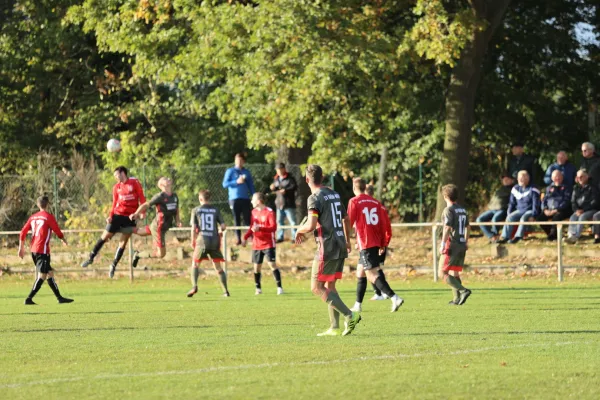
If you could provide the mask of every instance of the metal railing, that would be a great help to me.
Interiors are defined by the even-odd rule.
[[[502,222],[498,223],[490,222],[481,223],[477,222],[473,222],[469,224],[471,227],[488,226],[530,226],[553,225],[557,226],[557,278],[559,282],[564,282],[563,247],[563,227],[571,225],[600,225],[600,221],[567,221],[527,222]],[[439,228],[444,225],[437,222],[428,222],[426,223],[397,223],[391,224],[393,228],[431,228],[432,252],[432,262],[433,278],[434,282],[438,282],[438,270],[439,256],[437,251],[438,245]],[[239,230],[249,230],[248,226],[233,227],[229,226],[223,233],[222,243],[223,253],[225,256],[224,268],[227,272],[227,237],[228,232]],[[133,240],[129,240],[129,251],[130,281],[134,280],[134,271],[132,263],[133,259]],[[74,230],[63,230],[64,234],[75,233],[102,233],[104,229],[78,229]],[[20,231],[6,231],[0,232],[0,236],[19,235]],[[185,231],[190,232],[190,227],[184,227],[180,228],[171,228],[170,231]],[[297,226],[279,226],[278,229],[288,230],[301,228]]]

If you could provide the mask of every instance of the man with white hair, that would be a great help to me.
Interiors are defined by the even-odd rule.
[[[571,206],[571,201],[572,189],[564,184],[562,172],[558,169],[552,171],[552,184],[547,187],[544,198],[542,202],[542,208],[541,213],[537,216],[537,221],[543,222],[548,221],[561,221],[570,217],[572,213]],[[557,240],[557,225],[540,225],[547,235],[548,240]]]
[[[573,222],[576,221],[583,222],[592,220],[595,213],[598,212],[600,205],[600,194],[596,185],[590,182],[588,172],[582,169],[577,172],[577,184],[574,189],[571,200],[573,213],[569,220]],[[570,244],[575,244],[582,234],[583,227],[583,223],[578,224],[569,225],[569,233],[568,238],[564,241]]]
[[[550,165],[546,171],[544,178],[544,183],[548,186],[552,185],[553,181],[553,172],[557,170],[561,172],[563,176],[562,184],[571,189],[572,190],[575,183],[575,179],[577,171],[575,166],[569,162],[567,153],[561,150],[557,153],[556,158],[556,162]]]
[[[540,191],[530,184],[530,177],[527,171],[523,170],[518,172],[517,178],[518,184],[514,186],[511,192],[507,214],[506,222],[515,222],[519,221],[523,222],[532,221],[536,219],[540,212]],[[513,230],[513,225],[505,225],[503,229],[501,238],[497,243],[504,243],[508,242],[513,244],[523,239],[526,229],[526,225],[519,225],[514,238],[510,239],[511,234]]]
[[[586,170],[589,176],[590,180],[592,184],[598,187],[600,184],[600,156],[595,151],[595,146],[590,142],[584,142],[581,147],[583,158],[580,168]]]

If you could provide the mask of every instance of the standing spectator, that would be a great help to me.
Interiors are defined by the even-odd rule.
[[[506,218],[508,205],[512,189],[514,185],[514,178],[506,174],[502,176],[502,186],[496,191],[488,204],[486,211],[479,215],[476,221],[479,222],[503,222]],[[493,243],[497,242],[499,233],[498,226],[481,226],[480,228],[487,238]]]
[[[547,187],[542,204],[542,212],[537,216],[537,221],[561,221],[569,218],[571,211],[571,197],[572,189],[564,184],[562,171],[557,169],[552,172],[552,184]],[[557,236],[557,232],[556,225],[540,225],[547,235],[548,240],[556,240]]]
[[[248,226],[250,223],[251,209],[251,196],[255,193],[255,189],[252,176],[249,170],[245,169],[244,166],[246,159],[244,153],[237,153],[235,156],[235,166],[228,169],[225,173],[222,186],[228,189],[229,204],[233,214],[235,226],[241,226],[242,218],[245,225]],[[237,245],[241,245],[241,231],[236,229]]]
[[[535,172],[535,158],[529,155],[524,153],[524,145],[522,141],[513,143],[511,148],[512,156],[510,160],[509,159],[507,174],[517,180],[518,174],[520,171],[524,170],[528,172],[530,182],[534,183],[536,177]]]
[[[511,192],[507,214],[506,222],[515,222],[519,221],[524,222],[535,220],[540,211],[540,194],[539,190],[531,185],[528,171],[523,170],[518,172],[517,178],[519,184],[514,186]],[[506,243],[507,241],[512,244],[516,243],[522,239],[526,230],[526,225],[519,225],[515,236],[510,241],[509,238],[513,229],[513,225],[505,225],[502,232],[502,236],[498,243]]]
[[[290,225],[296,225],[296,199],[297,183],[294,177],[288,173],[284,163],[279,163],[276,168],[277,173],[270,187],[271,191],[276,191],[276,198],[275,202],[277,213],[277,223],[279,227],[284,226],[286,217],[287,217]],[[276,242],[280,243],[284,241],[284,229],[278,229]],[[292,237],[292,242],[294,242],[296,231],[294,228],[291,235]]]
[[[577,172],[577,184],[574,189],[571,200],[573,213],[569,221],[590,221],[598,210],[599,203],[599,191],[596,185],[591,183],[588,172],[582,169]],[[575,244],[580,237],[583,229],[583,224],[578,224],[574,225],[569,225],[569,233],[568,237],[565,241],[570,244]]]
[[[568,157],[566,151],[558,151],[556,158],[556,162],[550,165],[546,171],[544,178],[544,183],[548,186],[554,182],[553,177],[553,171],[557,170],[561,171],[563,176],[563,180],[562,184],[571,189],[572,190],[575,183],[575,179],[577,171],[575,166],[568,161]]]
[[[595,147],[591,142],[586,142],[582,144],[581,150],[583,157],[580,169],[587,170],[590,181],[597,187],[600,185],[600,156],[595,151]]]

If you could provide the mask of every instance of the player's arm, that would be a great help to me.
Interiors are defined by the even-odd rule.
[[[48,221],[50,227],[52,231],[56,234],[58,238],[62,241],[63,245],[67,246],[68,244],[54,216],[51,215]]]
[[[118,200],[117,187],[115,184],[113,187],[113,201],[112,206],[110,211],[109,216],[107,219],[107,222],[110,223],[114,214],[114,212],[116,208]]]
[[[445,254],[451,228],[451,227],[447,225],[443,227],[443,232],[440,247],[440,252],[441,254]]]
[[[232,179],[233,170],[234,169],[230,168],[226,170],[222,184],[223,188],[232,188],[237,186],[238,184],[236,179]]]
[[[254,215],[251,215],[250,224],[250,226],[246,233],[244,234],[242,244],[244,246],[246,246],[248,239],[253,236],[254,232],[252,229],[255,223]]]
[[[468,248],[468,243],[470,230],[470,226],[468,224],[465,228],[465,247]]]
[[[191,236],[192,240],[191,247],[195,249],[195,244],[197,239],[199,230],[199,226],[197,222],[197,218],[195,210],[193,210],[192,213],[190,222],[191,228]]]
[[[310,209],[306,218],[306,222],[297,230],[295,240],[295,244],[301,244],[304,240],[304,235],[308,233],[312,232],[317,228],[318,220],[318,212],[314,209]]]
[[[346,240],[346,245],[348,253],[352,252],[351,251],[351,246],[350,231],[351,227],[350,223],[350,219],[347,214],[342,218],[342,222],[344,233]]]
[[[266,222],[266,225],[261,227],[260,231],[271,233],[276,231],[277,229],[277,224],[276,220],[275,213],[273,210],[272,212],[270,212]]]
[[[22,259],[24,257],[25,251],[25,241],[27,234],[31,229],[31,219],[28,219],[24,226],[23,227],[20,233],[19,240],[18,256]]]
[[[384,241],[385,247],[386,249],[389,245],[391,241],[392,235],[392,230],[391,223],[388,212],[387,211],[383,205],[380,208],[380,212],[382,224],[384,231]]]
[[[138,208],[129,218],[132,220],[138,219],[150,206],[150,202],[143,202],[145,203],[141,204]]]

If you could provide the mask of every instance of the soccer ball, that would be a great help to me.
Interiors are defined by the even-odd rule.
[[[121,151],[121,142],[117,139],[110,139],[107,143],[107,147],[108,151],[113,152],[117,152]]]

